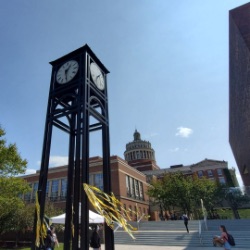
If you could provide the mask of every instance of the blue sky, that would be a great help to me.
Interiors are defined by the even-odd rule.
[[[141,138],[150,141],[155,151],[158,165],[163,168],[178,164],[186,165],[198,162],[206,158],[211,159],[228,161],[229,167],[237,167],[228,140],[228,14],[229,10],[249,2],[237,0],[211,0],[207,1],[193,0],[177,1],[157,0],[115,0],[67,1],[57,0],[51,1],[1,0],[0,25],[1,39],[0,53],[1,57],[0,80],[1,84],[0,99],[0,124],[6,131],[6,138],[9,143],[16,143],[22,157],[27,159],[29,172],[40,168],[45,121],[51,71],[50,62],[82,46],[87,43],[103,63],[110,71],[108,79],[111,155],[117,155],[123,158],[126,143],[132,141],[135,128],[141,133]],[[55,129],[54,133],[51,154],[51,166],[63,164],[67,156],[68,136]],[[91,138],[91,156],[100,154],[99,134]]]

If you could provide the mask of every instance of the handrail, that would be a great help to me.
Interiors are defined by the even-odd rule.
[[[204,216],[204,222],[206,231],[208,231],[207,220],[207,216]]]
[[[202,241],[202,223],[200,219],[199,221],[199,229],[198,227],[199,234],[200,244],[202,245],[203,244]]]
[[[137,226],[139,230],[139,224],[143,217],[144,217],[144,212],[141,217],[140,217],[138,221],[137,219]]]
[[[114,230],[113,229],[114,233],[121,227],[123,227],[118,223],[117,222],[117,226]]]

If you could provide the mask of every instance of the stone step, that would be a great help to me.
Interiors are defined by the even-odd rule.
[[[136,239],[135,240],[130,237],[127,233],[123,232],[116,232],[115,235],[115,243],[118,244],[130,244],[135,245],[133,244],[142,245],[153,245],[162,246],[166,245],[173,246],[186,246],[184,245],[200,246],[200,240],[197,232],[192,233],[191,231],[188,235],[188,233],[184,231],[182,232],[177,232],[156,231],[149,231],[145,232],[139,231],[133,234]]]
[[[171,221],[149,222],[142,222],[138,224],[136,223],[131,223],[135,227],[139,229],[133,233],[136,239],[134,241],[129,235],[129,234],[120,229],[115,232],[115,243],[118,244],[136,245],[163,246],[186,246],[191,248],[194,247],[198,248],[201,247],[213,247],[212,240],[213,236],[220,234],[219,227],[221,225],[225,225],[230,233],[231,233],[235,239],[237,248],[244,248],[248,249],[250,244],[250,239],[249,235],[250,229],[250,220],[220,220],[208,221],[208,227],[209,231],[205,231],[204,223],[202,223],[202,229],[201,239],[199,236],[199,221],[189,221],[189,225],[190,233],[188,234],[185,229],[183,221]]]
[[[236,231],[230,230],[230,232],[233,236],[235,240],[236,246],[236,247],[241,248],[249,248],[250,242],[249,233],[250,231]],[[212,246],[212,240],[215,235],[220,235],[220,233],[217,229],[217,231],[203,231],[201,237],[202,235],[202,242],[203,246]]]

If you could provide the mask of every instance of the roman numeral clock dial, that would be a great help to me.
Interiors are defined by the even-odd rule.
[[[78,71],[79,67],[79,66],[78,62],[74,60],[70,60],[62,65],[59,69],[56,75],[56,81],[60,84],[64,84],[70,81],[74,78]]]

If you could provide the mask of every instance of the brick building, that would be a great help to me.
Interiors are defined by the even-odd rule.
[[[234,9],[229,12],[229,86],[229,139],[232,150],[238,167],[244,184],[246,186],[250,186],[250,112],[250,3],[244,5]]]
[[[147,189],[149,185],[146,181],[146,176],[141,172],[128,165],[126,161],[117,156],[113,156],[110,159],[111,169],[112,190],[117,199],[121,201],[126,209],[130,209],[134,211],[138,211],[140,215],[144,214],[149,215],[149,198],[147,194]],[[65,209],[66,201],[67,175],[67,166],[62,166],[58,167],[50,168],[48,174],[48,178],[46,192],[47,199],[53,202],[58,207]],[[103,190],[102,157],[92,157],[90,160],[90,177],[89,175],[90,184]],[[25,202],[35,202],[35,196],[38,186],[39,177],[40,171],[37,171],[35,174],[27,175],[23,177],[30,184],[32,191],[24,195]],[[135,214],[131,214],[134,220],[137,219]]]
[[[228,169],[228,164],[226,161],[222,161],[207,159],[206,159],[202,161],[194,164],[185,166],[181,165],[177,165],[162,169],[151,171],[146,171],[142,172],[147,176],[147,182],[150,182],[149,183],[154,179],[161,179],[165,173],[173,173],[178,171],[184,174],[185,175],[192,175],[190,176],[196,175],[200,178],[205,177],[211,180],[212,181],[217,181],[222,184],[227,184],[232,183],[232,186],[239,186],[235,173],[235,169]]]
[[[155,153],[150,142],[142,140],[139,132],[136,130],[134,133],[134,140],[126,145],[126,151],[124,152],[125,160],[117,156],[110,156],[111,178],[112,190],[117,199],[121,201],[126,209],[130,209],[134,211],[138,211],[140,215],[144,214],[149,215],[151,220],[159,220],[159,209],[150,207],[150,202],[147,194],[147,190],[153,178],[154,179],[160,178],[166,173],[180,171],[186,175],[192,175],[196,174],[200,177],[206,176],[208,178],[214,181],[218,181],[221,183],[228,183],[228,176],[226,176],[226,170],[228,170],[228,166],[226,161],[219,161],[206,159],[198,163],[186,166],[180,165],[172,166],[169,168],[160,169],[156,164]],[[46,192],[47,199],[53,202],[57,206],[65,210],[67,181],[67,166],[49,168]],[[102,157],[92,157],[90,160],[90,166],[89,170],[90,174],[89,178],[90,184],[103,190]],[[27,175],[23,177],[30,184],[32,191],[24,195],[25,202],[34,202],[38,184],[40,171],[37,171],[35,174]],[[138,219],[134,213],[132,216],[134,220]],[[231,175],[235,177],[235,172],[231,170]],[[233,185],[237,186],[237,182]]]

